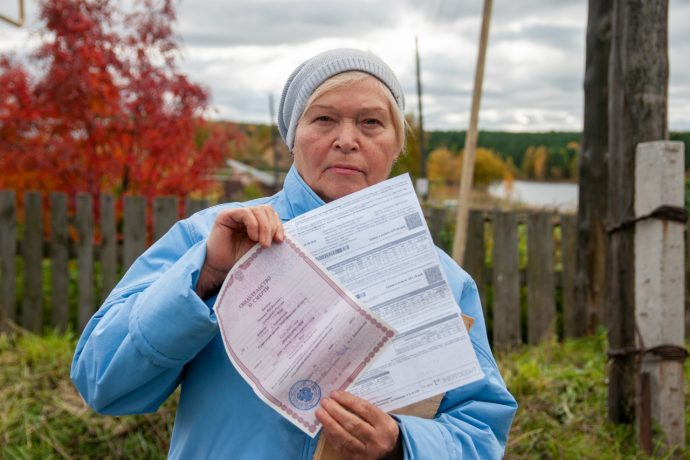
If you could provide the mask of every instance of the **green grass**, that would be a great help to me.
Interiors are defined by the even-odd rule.
[[[174,418],[175,402],[173,398],[154,415],[119,417],[107,417],[96,414],[85,405],[69,380],[69,368],[76,341],[71,335],[50,334],[44,337],[22,335],[0,335],[0,459],[46,459],[165,458],[170,434]]]
[[[176,402],[173,397],[156,414],[121,417],[100,416],[86,407],[69,380],[68,373],[75,342],[73,335],[49,334],[43,337],[20,333],[0,336],[0,459],[20,459],[165,458],[174,417]],[[606,421],[606,389],[605,334],[593,337],[561,343],[552,342],[536,347],[525,347],[498,357],[500,368],[509,387],[520,405],[511,433],[506,453],[507,459],[648,459],[636,446],[634,428],[630,426],[616,426]],[[686,412],[690,412],[690,366],[685,367]],[[687,430],[690,441],[690,417],[686,417]]]
[[[514,352],[498,357],[499,366],[509,388],[518,401],[520,407],[513,425],[506,453],[507,459],[649,459],[637,446],[634,426],[613,424],[607,421],[607,405],[606,336],[604,332],[597,336],[574,340],[567,340],[563,343],[551,342],[535,347],[524,347]],[[690,366],[685,365],[685,397],[686,414],[690,413]],[[686,416],[686,439],[690,442],[690,416]],[[690,444],[685,444],[686,453],[679,453],[680,458],[690,458]],[[669,457],[660,453],[661,458]]]

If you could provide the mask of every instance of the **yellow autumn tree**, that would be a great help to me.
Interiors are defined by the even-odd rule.
[[[443,146],[432,151],[429,155],[427,162],[427,171],[429,180],[433,183],[450,185],[459,183],[461,171],[461,162],[460,158],[448,149]]]
[[[545,174],[547,170],[548,160],[549,154],[548,150],[545,146],[541,145],[536,147],[531,146],[527,148],[522,165],[522,169],[525,175],[529,178],[541,180],[545,179]]]
[[[418,132],[418,125],[413,116],[408,114],[406,120],[409,127],[406,139],[406,144],[403,152],[393,166],[391,174],[391,177],[405,173],[409,173],[413,180],[419,177],[420,171],[420,156]]]
[[[431,153],[427,164],[428,170],[428,176],[431,181],[437,183],[443,183],[447,185],[458,185],[462,170],[463,154],[458,155],[444,147],[436,149]],[[474,185],[478,187],[485,187],[489,185],[493,182],[500,181],[510,174],[510,168],[494,151],[480,147],[475,151],[475,162],[473,178]]]
[[[483,188],[489,186],[491,183],[500,181],[510,174],[510,170],[506,163],[492,150],[478,146],[475,153],[475,162],[473,178],[475,187]]]

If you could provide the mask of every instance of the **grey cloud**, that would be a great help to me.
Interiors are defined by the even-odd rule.
[[[468,1],[448,0],[428,0],[424,1],[414,0],[405,0],[400,2],[405,8],[417,10],[427,20],[441,24],[451,23],[466,18],[479,18],[483,10],[483,1],[479,0]],[[531,15],[540,15],[547,11],[553,11],[573,7],[581,7],[584,0],[560,0],[556,3],[552,0],[498,0],[493,3],[492,12],[492,27],[496,24],[522,17],[527,17]]]
[[[543,24],[537,24],[528,26],[519,31],[505,29],[499,30],[492,34],[491,40],[495,42],[522,40],[530,41],[554,48],[571,50],[583,48],[585,41],[584,29],[582,27],[566,26],[558,26]]]
[[[264,123],[268,123],[269,119],[268,104],[268,95],[262,92],[238,87],[227,86],[214,89],[211,104],[222,112],[222,118],[230,116],[233,121],[250,121]]]
[[[186,18],[179,31],[185,38],[185,44],[207,46],[276,45],[302,43],[325,37],[357,37],[370,31],[374,28],[393,26],[397,23],[399,10],[391,6],[390,2],[376,2],[368,0],[360,0],[355,2],[275,1],[241,2],[205,2],[211,4],[201,9],[195,8],[192,1],[182,5],[182,13]]]

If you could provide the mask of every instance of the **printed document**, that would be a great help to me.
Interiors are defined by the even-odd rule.
[[[350,386],[349,391],[368,400],[387,411],[397,409],[482,378],[483,374],[461,317],[461,311],[454,299],[429,232],[420,206],[408,175],[401,175],[324,205],[284,224],[286,232],[299,242],[337,280],[373,312],[398,331],[391,343],[365,372]]]
[[[264,249],[257,245],[242,258],[228,274],[219,294],[214,307],[227,353],[236,369],[254,389],[255,393],[273,408],[313,438],[321,426],[314,415],[321,398],[336,390],[343,390],[350,386],[383,349],[384,345],[392,339],[395,331],[374,316],[331,277],[296,243],[288,237],[285,242]]]

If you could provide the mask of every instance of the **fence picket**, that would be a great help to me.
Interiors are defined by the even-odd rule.
[[[156,241],[166,233],[175,223],[178,219],[178,199],[175,197],[157,197],[154,201],[154,213],[153,220],[154,230],[153,240]]]
[[[50,253],[51,261],[51,325],[62,332],[68,328],[69,318],[68,275],[69,242],[68,229],[68,209],[67,194],[55,192],[50,194],[51,241]]]
[[[25,217],[24,224],[23,252],[25,273],[22,309],[20,319],[20,325],[32,332],[41,333],[43,321],[43,288],[42,281],[43,243],[42,198],[40,192],[26,192],[24,206]]]
[[[15,322],[17,317],[16,312],[16,246],[17,242],[16,227],[16,197],[14,191],[0,191],[0,274],[1,278],[0,285],[0,329],[5,325],[3,319]]]
[[[208,207],[208,200],[204,199],[197,199],[187,198],[185,202],[185,217],[189,217],[195,213],[204,209]]]
[[[685,275],[686,273],[685,282],[685,334],[686,340],[690,340],[690,268],[690,231],[686,225],[685,239],[686,255]]]
[[[82,193],[77,194],[76,221],[75,219],[78,237],[77,247],[78,271],[78,330],[82,330],[95,311],[94,299],[93,272],[94,265],[93,260],[93,223],[94,225],[92,198],[90,194]]]
[[[464,267],[473,278],[477,286],[485,318],[488,318],[486,292],[486,282],[485,275],[486,271],[485,260],[484,227],[484,223],[483,212],[476,210],[471,210],[469,214],[468,231]]]
[[[118,262],[117,251],[116,220],[115,211],[115,198],[111,195],[102,194],[100,198],[100,223],[101,235],[100,258],[102,273],[102,277],[101,296],[103,301],[117,283],[118,276],[117,269]]]
[[[555,334],[556,309],[555,304],[554,265],[554,247],[552,215],[545,212],[536,212],[527,217],[527,239],[528,263],[527,268],[528,325],[527,344],[537,344]]]
[[[443,226],[447,219],[447,212],[445,208],[431,207],[424,210],[423,211],[425,215],[430,233],[435,243],[438,247],[442,247],[443,243],[440,238],[440,236]],[[446,247],[441,249],[447,249]]]
[[[494,242],[492,258],[493,264],[493,343],[494,349],[503,350],[522,344],[519,289],[519,263],[517,221],[515,214],[496,211],[493,215],[492,229]]]
[[[126,271],[139,256],[144,252],[147,243],[146,230],[146,202],[144,197],[138,196],[128,196],[124,198],[124,215],[123,230],[124,228],[123,261],[124,271]]]
[[[583,336],[587,334],[587,328],[586,309],[584,304],[576,304],[575,299],[575,264],[577,240],[576,238],[577,224],[577,220],[576,215],[562,215],[560,219],[561,223],[561,251],[563,306],[563,331],[564,337],[570,338]]]

